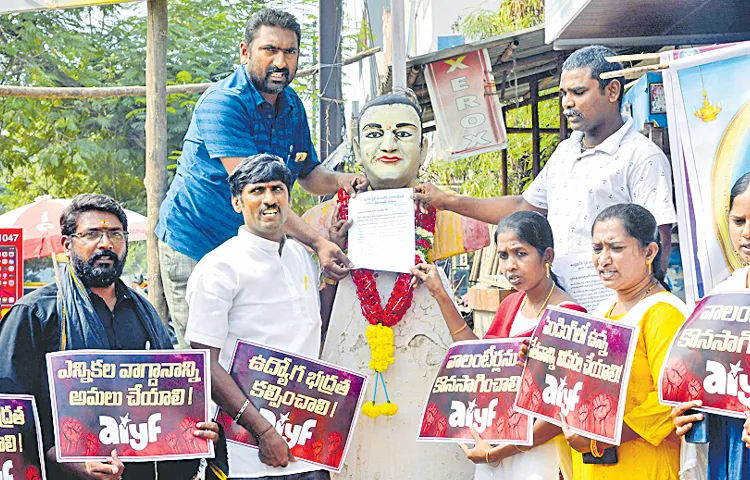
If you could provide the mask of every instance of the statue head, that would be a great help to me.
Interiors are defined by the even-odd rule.
[[[360,112],[357,138],[353,139],[354,154],[363,165],[366,176],[374,189],[401,188],[409,186],[418,176],[419,170],[424,161],[427,149],[427,143],[422,137],[421,110],[415,100],[403,94],[387,94],[374,98],[365,105]]]

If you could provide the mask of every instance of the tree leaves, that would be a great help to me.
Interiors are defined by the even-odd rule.
[[[0,212],[31,202],[36,196],[48,194],[58,197],[70,197],[81,192],[102,192],[113,196],[129,208],[145,213],[145,189],[142,181],[145,171],[145,98],[130,97],[99,99],[36,99],[0,97]],[[145,85],[146,27],[145,4],[135,3],[0,16],[0,84],[28,86],[114,86]],[[217,81],[231,73],[239,62],[238,45],[244,38],[244,24],[252,14],[267,6],[289,9],[289,4],[280,0],[249,2],[238,0],[169,0],[168,84],[179,84]],[[168,152],[179,152],[199,95],[171,95],[167,98],[168,128]],[[317,3],[312,0],[296,0],[294,9],[303,30],[300,69],[316,64],[317,26]],[[295,80],[310,113],[315,111],[317,76]],[[345,55],[356,47],[356,32],[345,37]],[[311,197],[306,197],[299,206],[305,206]]]

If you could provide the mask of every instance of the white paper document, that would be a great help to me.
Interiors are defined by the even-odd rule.
[[[408,273],[415,263],[415,220],[414,203],[411,197],[412,188],[371,191],[357,194],[349,203],[349,217],[353,222],[348,235],[348,256],[356,268],[363,268],[375,270]]]
[[[576,302],[591,312],[604,300],[614,295],[614,291],[609,289],[604,286],[592,262],[591,254],[564,255],[554,260],[553,270],[567,291]]]

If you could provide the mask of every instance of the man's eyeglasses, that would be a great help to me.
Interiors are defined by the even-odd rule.
[[[128,232],[121,230],[99,230],[94,229],[72,234],[69,237],[76,237],[87,243],[99,243],[105,234],[113,244],[120,244],[125,242],[128,237]]]

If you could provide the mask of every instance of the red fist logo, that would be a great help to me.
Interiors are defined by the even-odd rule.
[[[60,426],[61,436],[61,450],[67,455],[74,455],[78,453],[78,446],[84,433],[84,427],[78,420],[71,418],[64,418],[61,422]]]

